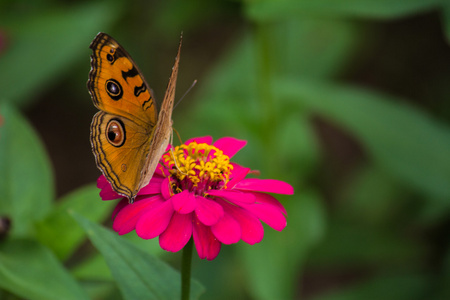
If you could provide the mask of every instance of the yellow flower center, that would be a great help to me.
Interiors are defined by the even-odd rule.
[[[225,186],[229,179],[233,165],[230,164],[228,155],[223,154],[223,151],[211,145],[204,143],[191,142],[190,144],[186,145],[177,146],[163,156],[164,161],[170,170],[171,176],[176,182],[171,181],[175,192],[179,192],[184,189],[188,189],[199,192],[202,194],[206,192],[210,189],[219,189]]]

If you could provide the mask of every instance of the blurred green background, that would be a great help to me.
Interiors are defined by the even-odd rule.
[[[109,33],[124,46],[141,68],[158,101],[162,99],[176,52],[179,36],[183,31],[183,43],[176,98],[180,98],[196,78],[199,82],[175,109],[173,115],[174,125],[184,140],[196,136],[212,135],[216,139],[226,135],[248,140],[248,144],[235,158],[238,163],[261,171],[261,178],[274,178],[286,181],[295,187],[295,196],[277,196],[288,210],[288,226],[281,233],[265,227],[265,238],[260,244],[223,246],[218,258],[211,262],[194,259],[193,274],[206,289],[201,299],[300,299],[323,300],[366,299],[450,299],[450,3],[443,0],[358,0],[164,1],[0,1],[0,219],[12,221],[9,233],[0,225],[0,299],[133,299],[124,289],[112,268],[87,240],[85,231],[67,214],[69,210],[110,228],[109,216],[114,204],[100,201],[94,183],[99,175],[89,144],[89,125],[95,110],[86,88],[91,50],[87,47],[99,31]],[[141,241],[132,232],[125,237],[135,246],[159,257],[178,268],[180,255],[163,253],[156,241]]]

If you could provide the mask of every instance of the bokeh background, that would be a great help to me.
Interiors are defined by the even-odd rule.
[[[88,293],[91,299],[123,299],[104,262],[82,232],[74,241],[62,247],[64,236],[55,236],[52,223],[65,200],[84,194],[81,212],[102,209],[95,220],[110,227],[109,215],[112,206],[101,201],[93,184],[99,175],[89,144],[90,119],[96,112],[86,88],[91,50],[87,47],[99,31],[109,33],[124,46],[141,68],[158,101],[162,99],[182,32],[183,42],[177,89],[178,100],[196,79],[198,83],[173,111],[174,127],[184,140],[196,136],[231,136],[248,141],[248,145],[236,156],[236,162],[262,172],[260,178],[275,178],[289,182],[295,189],[295,195],[278,197],[288,210],[288,226],[280,233],[265,226],[265,238],[259,245],[250,246],[242,243],[223,247],[218,259],[208,262],[194,258],[193,274],[207,289],[201,299],[296,299],[327,300],[360,299],[450,299],[450,3],[443,0],[334,0],[186,1],[20,1],[0,1],[0,217],[12,221],[9,233],[4,230],[0,245],[12,237],[32,239],[45,246]],[[8,263],[0,248],[0,299],[42,299],[33,294],[16,296],[5,268]],[[154,241],[140,241],[131,233],[125,237],[178,268],[179,254],[164,253]],[[70,224],[66,232],[77,232],[76,223]]]

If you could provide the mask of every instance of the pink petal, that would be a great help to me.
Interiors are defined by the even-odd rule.
[[[213,260],[218,254],[220,252],[221,244],[215,237],[211,231],[210,227],[205,226],[197,220],[193,223],[193,236],[196,249],[200,258],[202,259]]]
[[[109,185],[110,186],[109,182],[108,181],[104,175],[100,175],[98,179],[97,180],[97,188],[102,189]]]
[[[140,217],[136,225],[136,232],[138,236],[144,239],[150,239],[154,238],[160,234],[165,231],[170,221],[174,211],[171,201],[167,200],[160,205],[148,211]]]
[[[250,168],[246,168],[234,163],[230,163],[233,165],[233,169],[231,172],[230,180],[227,184],[227,187],[230,189],[234,187],[236,183],[237,183],[243,179],[244,179],[251,170]]]
[[[235,189],[244,190],[274,193],[292,195],[294,191],[293,187],[289,184],[285,182],[277,180],[271,179],[267,179],[247,178],[249,179],[244,179],[237,183],[234,187]]]
[[[159,241],[161,248],[167,251],[176,252],[180,250],[184,247],[191,237],[193,229],[192,218],[192,214],[182,214],[174,213],[168,227],[159,237]]]
[[[216,224],[211,227],[212,232],[219,241],[225,244],[230,244],[237,243],[241,238],[241,228],[238,222],[232,217],[229,214],[225,213],[223,217]]]
[[[171,196],[172,188],[170,182],[169,177],[168,177],[164,179],[161,185],[161,193],[164,199],[169,199],[172,195]]]
[[[263,193],[256,192],[252,192],[252,194],[254,194],[256,198],[256,202],[258,203],[262,203],[274,206],[275,207],[282,213],[287,216],[287,212],[283,205],[274,197],[271,195]]]
[[[197,142],[197,144],[205,143],[209,145],[211,145],[213,140],[211,136],[205,136],[203,137],[199,137],[188,139],[184,144],[188,145],[192,142]]]
[[[243,140],[236,139],[231,137],[224,137],[219,139],[212,145],[223,151],[223,153],[231,158],[232,157],[247,144],[247,141]]]
[[[255,197],[252,193],[248,193],[235,190],[223,189],[221,190],[210,190],[209,189],[208,194],[213,196],[220,197],[230,202],[240,205],[240,203],[245,203],[250,204],[255,202]]]
[[[230,214],[240,225],[242,234],[242,240],[247,243],[251,245],[258,243],[262,240],[264,235],[264,231],[263,227],[261,223],[256,216],[246,210],[236,206],[230,204],[220,199],[216,201],[222,205],[226,214]]]
[[[122,198],[124,197],[120,195],[114,191],[111,185],[104,175],[101,175],[97,180],[97,187],[102,190],[99,193],[102,200],[113,200]]]
[[[160,164],[163,163],[164,165],[164,162],[160,162],[160,163],[156,169],[154,174],[158,176],[164,177],[168,177],[170,174],[168,170]]]
[[[111,216],[114,221],[115,216],[125,207],[129,204],[127,198],[123,198],[116,206]]]
[[[111,191],[107,189],[102,189],[99,194],[102,200],[115,200],[125,197],[117,193],[111,189]]]
[[[284,229],[287,224],[285,215],[282,212],[278,207],[268,203],[267,201],[261,200],[265,197],[273,197],[267,194],[260,193],[256,200],[260,203],[250,204],[243,204],[240,206],[253,214],[274,229],[280,231]]]
[[[197,206],[195,210],[196,215],[201,222],[205,225],[210,226],[218,222],[223,216],[224,212],[222,206],[215,201],[207,199],[201,196],[196,197]]]
[[[196,197],[187,190],[185,190],[180,193],[176,194],[171,198],[173,205],[174,210],[179,213],[182,214],[186,214],[192,212],[197,206],[197,204]]]
[[[142,188],[141,189],[138,194],[139,195],[161,194],[161,187],[163,182],[165,178],[157,175],[155,174],[150,181],[149,184]]]
[[[134,230],[139,219],[143,214],[155,207],[160,206],[163,202],[160,196],[156,196],[148,198],[142,200],[136,201],[132,204],[128,204],[121,209],[117,214],[114,220],[113,224],[113,228],[120,236]]]

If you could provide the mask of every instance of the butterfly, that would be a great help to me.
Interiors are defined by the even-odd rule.
[[[148,184],[154,173],[161,157],[166,150],[172,135],[172,112],[174,103],[176,83],[180,58],[181,38],[176,58],[159,113],[152,93],[140,70],[131,57],[121,45],[109,35],[100,32],[89,45],[93,52],[91,56],[91,67],[87,87],[94,104],[99,110],[94,116],[90,128],[90,139],[97,166],[117,193],[128,198],[129,203],[133,203],[139,190]]]

